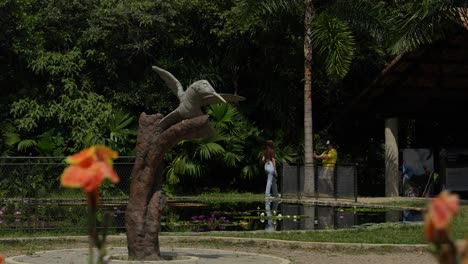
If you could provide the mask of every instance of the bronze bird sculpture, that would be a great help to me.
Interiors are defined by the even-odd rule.
[[[202,106],[210,104],[244,101],[245,97],[229,94],[218,94],[207,80],[199,80],[193,83],[184,91],[182,84],[169,72],[161,68],[152,65],[152,69],[157,72],[167,85],[179,99],[179,106],[160,121],[160,125],[164,127],[168,127],[186,119],[192,118],[203,115]]]

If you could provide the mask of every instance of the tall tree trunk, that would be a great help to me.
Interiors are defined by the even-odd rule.
[[[313,121],[312,112],[312,59],[312,41],[311,41],[313,5],[312,0],[305,0],[304,32],[304,138],[304,149],[304,196],[313,196],[315,193],[315,185],[313,159],[313,136],[312,119]]]
[[[160,252],[159,242],[160,222],[162,211],[165,205],[166,198],[162,192],[163,176],[163,162],[164,154],[180,140],[184,140],[205,137],[210,129],[207,115],[200,116],[180,122],[168,128],[160,126],[159,122],[163,117],[161,114],[149,115],[142,113],[139,120],[139,125],[136,149],[136,158],[132,174],[129,201],[126,210],[126,226],[128,250],[129,259],[144,260],[159,260],[161,255]]]

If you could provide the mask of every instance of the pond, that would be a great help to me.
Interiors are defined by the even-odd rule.
[[[422,221],[421,211],[407,210],[393,210],[331,206],[317,206],[292,203],[282,203],[275,200],[262,202],[199,202],[195,201],[187,202],[169,202],[163,213],[162,226],[162,232],[195,232],[218,231],[249,231],[266,230],[270,231],[293,230],[316,230],[349,228],[355,226],[377,223],[391,222]],[[17,203],[1,204],[0,209],[0,232],[23,230],[85,229],[87,225],[87,217],[86,206],[82,203],[66,203],[33,204]],[[112,228],[119,232],[125,232],[125,203],[102,203],[101,208],[112,215]]]
[[[316,230],[349,228],[355,226],[388,222],[416,222],[423,221],[421,212],[416,210],[388,210],[382,209],[318,206],[289,203],[281,203],[277,201],[266,201],[262,203],[201,203],[193,202],[169,204],[165,213],[162,225],[162,232],[194,232],[217,231],[248,231],[265,230],[269,231],[294,230]]]

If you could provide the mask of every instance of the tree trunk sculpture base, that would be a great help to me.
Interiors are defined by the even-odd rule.
[[[180,122],[167,128],[160,125],[160,121],[164,116],[160,114],[150,115],[143,113],[140,115],[136,149],[136,157],[132,175],[129,200],[126,210],[126,229],[129,259],[142,260],[159,260],[161,256],[159,242],[160,223],[162,211],[166,202],[166,198],[162,190],[163,178],[163,159],[166,152],[181,140],[187,140],[209,136],[206,131],[211,131],[208,116],[204,115],[200,116]]]

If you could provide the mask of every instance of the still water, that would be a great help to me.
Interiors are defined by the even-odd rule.
[[[281,203],[277,201],[266,201],[262,203],[170,203],[164,215],[162,231],[173,232],[235,231],[246,231],[265,230],[269,231],[294,230],[319,230],[348,228],[363,225],[388,222],[415,222],[422,221],[421,211],[407,210],[389,210],[379,209],[320,206],[286,203]]]
[[[169,202],[164,210],[161,224],[163,232],[195,232],[218,231],[255,231],[266,230],[270,231],[293,230],[313,230],[338,229],[377,223],[391,222],[422,221],[421,211],[388,210],[365,208],[354,208],[334,206],[318,206],[288,203],[282,203],[275,200],[262,202],[237,203],[229,202]],[[86,206],[82,203],[66,203],[34,204],[11,203],[7,204],[0,204],[0,233],[19,230],[86,229],[88,223]],[[100,212],[110,214],[112,219],[110,227],[118,232],[125,232],[125,211],[126,203],[110,204],[102,203]]]

